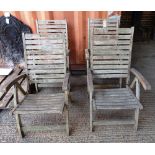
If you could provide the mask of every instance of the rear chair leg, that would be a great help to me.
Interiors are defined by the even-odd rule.
[[[15,114],[16,122],[17,126],[17,130],[21,139],[22,138],[24,137],[23,133],[21,129],[21,119],[19,114]]]
[[[69,126],[69,112],[68,107],[67,105],[65,109],[66,113],[66,131],[68,137],[70,135]]]
[[[92,117],[92,113],[90,111],[90,131],[93,132],[93,124]]]
[[[93,118],[92,107],[92,103],[90,106],[90,131],[93,132]]]
[[[139,109],[135,109],[135,123],[134,128],[137,132],[138,125],[139,113]]]

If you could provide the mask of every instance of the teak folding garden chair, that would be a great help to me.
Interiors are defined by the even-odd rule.
[[[25,53],[26,70],[26,74],[20,75],[14,79],[8,85],[8,87],[14,86],[14,105],[13,114],[15,114],[18,132],[21,137],[23,137],[23,127],[21,123],[21,115],[42,114],[60,114],[62,115],[65,111],[66,123],[66,131],[69,136],[69,111],[68,106],[69,84],[69,74],[67,71],[66,58],[65,37],[63,33],[59,34],[42,35],[36,34],[23,34],[23,41]],[[32,94],[28,94],[28,91],[25,91],[19,83],[20,80],[24,80],[26,78],[29,83],[35,83],[36,89],[43,87],[62,87],[62,92],[58,93],[52,93],[46,94],[40,93]],[[52,129],[52,125],[47,126],[35,126],[35,129],[45,130]],[[26,96],[22,102],[19,102],[18,97],[18,89]]]
[[[147,80],[134,68],[130,68],[131,62],[132,45],[133,39],[134,27],[131,28],[120,28],[116,31],[110,31],[105,28],[95,28],[91,29],[90,48],[90,53],[86,48],[86,55],[87,61],[90,61],[90,66],[87,67],[87,85],[89,94],[90,110],[90,130],[93,131],[93,126],[102,125],[114,125],[129,124],[133,124],[136,130],[138,126],[139,110],[143,108],[142,104],[140,102],[140,83],[145,90],[150,90],[151,87]],[[102,110],[106,111],[113,110],[111,111],[120,110],[125,110],[129,110],[127,109],[134,110],[135,115],[134,118],[130,120],[126,119],[104,120],[100,121],[93,118],[93,112]],[[100,89],[95,88],[94,84],[94,80],[99,79],[114,79],[120,79],[125,81],[125,88],[120,82],[120,88],[109,88],[105,89],[99,88]],[[135,77],[130,86],[129,87],[130,77],[130,71]],[[131,89],[136,85],[136,91],[135,95]]]
[[[65,44],[67,51],[66,49],[67,55],[67,66],[69,70],[69,53],[70,51],[68,49],[68,30],[67,23],[66,19],[63,20],[36,20],[37,33],[41,34],[45,34],[60,33],[64,33],[65,35]]]

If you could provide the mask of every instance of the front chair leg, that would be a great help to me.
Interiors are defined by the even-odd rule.
[[[21,128],[21,119],[19,114],[15,114],[15,117],[17,126],[17,130],[21,139],[22,137],[23,139],[24,135]]]
[[[135,131],[137,131],[138,125],[139,113],[139,109],[137,109],[139,108],[135,109],[135,123],[134,127]]]
[[[92,133],[93,129],[93,113],[92,100],[92,93],[90,93],[90,99],[89,97],[90,103],[90,130]]]
[[[67,104],[65,108],[66,120],[66,131],[68,137],[70,135],[69,126],[69,109]]]

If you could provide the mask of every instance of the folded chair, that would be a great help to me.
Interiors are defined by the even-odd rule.
[[[67,67],[69,70],[69,57],[68,42],[68,30],[67,23],[66,19],[62,20],[36,20],[37,33],[41,34],[45,34],[60,33],[65,33],[65,44],[67,51],[66,49],[67,55]]]
[[[66,124],[64,126],[66,129],[67,135],[69,135],[69,111],[68,106],[69,84],[69,74],[67,71],[66,59],[65,36],[63,33],[59,34],[42,35],[36,34],[23,34],[24,54],[26,66],[26,74],[20,75],[11,81],[8,87],[14,86],[14,108],[12,111],[15,116],[19,135],[22,137],[25,135],[23,129],[27,128],[27,126],[24,127],[21,122],[21,115],[42,114],[61,114],[65,113],[66,120]],[[37,91],[44,86],[44,89],[48,87],[58,87],[62,88],[62,92],[58,93],[49,93],[45,94],[41,93],[31,94],[28,93],[30,83],[34,83]],[[43,130],[47,130],[53,129],[52,125],[47,126],[33,126],[32,129]],[[25,80],[23,79],[27,79],[28,84],[27,91],[24,90],[18,81]],[[19,90],[26,96],[22,102],[19,102],[18,97]]]
[[[131,59],[132,47],[134,28],[131,28],[120,28],[116,31],[109,31],[108,29],[100,28],[95,28],[91,29],[90,48],[89,59],[90,57],[90,66],[87,67],[87,85],[89,94],[90,110],[90,130],[93,131],[93,127],[99,125],[114,125],[129,124],[133,124],[136,131],[138,126],[139,110],[143,108],[143,107],[139,100],[140,100],[140,83],[145,90],[150,90],[151,87],[147,80],[135,69],[131,67]],[[133,119],[128,120],[128,119],[103,120],[99,120],[93,119],[93,113],[102,110],[106,111],[113,110],[111,111],[122,110],[133,110],[135,115]],[[94,83],[95,79],[122,79],[126,83],[124,87],[121,82],[119,89],[118,87],[105,89],[99,89],[95,88]],[[129,86],[130,80],[130,72],[135,76],[133,80]],[[135,87],[136,91],[135,93],[130,89]]]

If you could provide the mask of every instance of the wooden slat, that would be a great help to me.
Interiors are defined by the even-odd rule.
[[[133,120],[124,120],[118,119],[120,120],[109,120],[99,121],[95,121],[94,120],[93,125],[97,126],[102,125],[130,125],[131,123],[131,125],[135,124],[135,121]]]
[[[93,73],[96,74],[128,74],[128,70],[121,70],[123,69],[119,70],[111,70],[107,69],[109,70],[93,70]]]
[[[92,50],[93,57],[95,55],[117,55],[115,54],[124,55],[122,54],[126,55],[124,54],[130,54],[129,50],[112,50],[114,49],[104,50],[101,49],[95,50],[96,49]]]
[[[36,82],[37,83],[58,83],[56,82],[60,83],[58,82],[63,82],[64,79],[44,79],[40,80],[34,79],[32,81]]]
[[[49,65],[28,65],[27,68],[30,69],[37,70],[50,69],[64,69],[64,64],[58,64],[52,65],[53,64]]]
[[[98,74],[94,74],[93,77],[96,78],[127,78],[128,76],[128,74],[100,74],[102,75]]]
[[[106,56],[102,55],[103,56],[99,55],[101,56],[93,56],[92,59],[95,60],[110,60],[108,59],[113,60],[120,60],[124,59],[128,60],[129,58],[129,56],[127,55],[111,55],[113,56],[109,55],[104,55]]]
[[[38,25],[38,28],[41,29],[56,29],[54,28],[61,29],[65,29],[66,27],[66,25],[61,25],[55,24],[52,24],[48,25]]]
[[[40,49],[40,50],[45,48],[41,45],[27,45],[26,48],[26,50],[33,49]],[[53,44],[48,47],[50,48],[59,49],[63,49],[64,47],[64,45],[62,44]],[[45,49],[47,48],[46,46]]]
[[[45,45],[54,44],[56,43],[59,44],[63,43],[63,40],[61,39],[54,39],[56,38],[49,40],[44,39],[40,40],[27,40],[26,39],[25,44],[29,45],[27,44],[31,45],[35,45],[34,44],[38,45],[45,44]]]
[[[27,50],[27,53],[25,54],[30,55],[47,55],[51,54],[52,56],[52,54],[56,55],[60,55],[64,54],[64,51],[66,50],[62,49],[54,49],[50,47],[44,47],[44,46],[39,50]]]
[[[49,39],[47,40],[52,39],[56,39],[64,37],[63,36],[63,34],[61,33],[54,33],[50,35],[46,34],[47,35],[39,34],[32,34],[34,35],[30,34],[25,34],[25,38],[26,40],[35,39],[43,40],[44,38],[45,40]]]
[[[129,61],[127,60],[105,60],[101,61],[95,60],[97,61],[93,60],[93,63],[94,65],[99,64],[106,65],[104,64],[109,65],[107,64],[112,65],[114,64],[119,65],[123,65],[121,64],[128,65],[129,63]]]
[[[111,49],[124,50],[130,50],[131,48],[131,46],[129,45],[120,45],[116,46],[93,46],[93,50],[96,49]]]
[[[54,60],[59,59],[57,60],[61,59],[60,60],[64,59],[64,55],[28,55],[27,58],[29,60],[33,60],[31,59],[36,60],[40,60],[40,59],[44,61],[49,60]]]
[[[119,45],[130,45],[131,41],[129,40],[117,40],[119,41],[115,40],[106,40],[98,41],[94,40],[93,44],[94,46],[97,45],[101,45],[99,46],[105,45],[103,46],[116,44]]]
[[[120,69],[128,69],[128,65],[93,65],[93,69],[103,69],[101,70],[107,69],[111,69],[115,70]]]
[[[49,34],[56,33],[64,33],[66,31],[63,29],[41,29],[43,30],[38,30],[40,34],[41,33],[51,33]]]
[[[34,74],[36,75],[31,75],[33,78],[38,79],[54,79],[52,78],[56,79],[59,78],[57,79],[62,78],[64,78],[64,74],[44,74],[40,75]]]
[[[38,24],[66,24],[66,21],[64,20],[38,20],[38,22],[37,20]]]
[[[60,73],[64,73],[64,69],[56,69],[50,70],[51,69],[47,70],[31,70],[30,69],[29,74],[41,74],[54,73],[52,74]]]
[[[46,65],[51,64],[64,64],[65,60],[63,59],[59,60],[61,59],[57,60],[48,60],[44,61],[40,60],[30,60],[26,63],[29,64],[48,64]]]
[[[93,38],[96,40],[101,40],[108,39],[113,37],[113,35],[93,35]],[[131,39],[131,35],[129,34],[125,34],[123,35],[119,35],[116,37],[120,40],[125,39],[126,40],[130,40]]]
[[[118,34],[131,34],[132,32],[131,28],[119,28],[118,30]],[[106,34],[107,33],[104,29],[100,28],[95,28],[94,30],[94,34]],[[116,34],[116,32],[108,32],[108,34]]]

